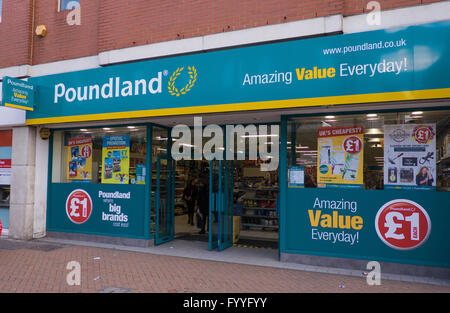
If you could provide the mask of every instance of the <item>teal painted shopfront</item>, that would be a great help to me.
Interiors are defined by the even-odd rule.
[[[402,28],[273,43],[131,63],[84,71],[30,78],[29,82],[36,86],[34,112],[27,112],[27,125],[47,125],[51,128],[47,212],[47,231],[134,240],[136,244],[163,244],[174,239],[174,228],[179,191],[189,182],[178,183],[185,170],[195,168],[202,182],[208,186],[208,248],[222,250],[232,246],[238,221],[245,228],[258,226],[275,232],[280,260],[295,260],[297,255],[352,260],[369,260],[450,269],[450,254],[448,222],[450,218],[449,167],[450,161],[450,22],[443,22]],[[257,143],[272,152],[277,150],[278,169],[262,174],[256,169],[263,163],[275,160],[250,160],[251,150],[234,151],[232,159],[226,158],[231,142],[226,138],[215,142],[215,154],[219,159],[199,161],[194,165],[172,158],[172,148],[180,137],[174,136],[172,126],[157,119],[181,121],[192,131],[194,117],[220,116],[225,113],[239,121],[233,124],[253,125],[258,132]],[[262,136],[263,123],[255,124],[251,115],[267,111],[269,132]],[[213,143],[212,134],[206,135],[208,126],[204,124],[202,147]],[[225,132],[229,123],[218,120],[217,126]],[[252,137],[243,132],[241,137],[247,145]],[[192,150],[194,156],[199,145],[192,140]]]

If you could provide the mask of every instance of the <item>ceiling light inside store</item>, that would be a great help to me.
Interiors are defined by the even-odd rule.
[[[328,115],[330,116],[325,116],[326,119],[333,119],[336,117],[334,116]]]
[[[366,116],[370,118],[377,117],[377,114],[371,113],[366,115]]]
[[[412,115],[422,115],[423,113],[423,111],[415,111],[410,114]]]
[[[104,128],[102,129],[106,131],[111,130],[111,128]]]
[[[239,136],[242,138],[249,138],[264,137],[278,137],[278,134],[269,134],[265,135],[245,135]]]
[[[135,129],[137,127],[135,126],[127,126],[127,128],[131,129]]]
[[[80,129],[80,131],[85,132],[88,130],[86,129]]]
[[[366,129],[365,134],[373,135],[382,134],[383,134],[383,133],[382,129],[378,128],[368,128],[370,129]]]

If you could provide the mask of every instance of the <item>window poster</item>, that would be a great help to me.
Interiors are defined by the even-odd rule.
[[[289,187],[293,187],[304,188],[305,172],[304,166],[291,166],[289,169]]]
[[[103,164],[101,182],[107,184],[129,184],[129,166],[130,144],[130,137],[127,135],[118,135],[116,136],[103,136],[102,158]]]
[[[436,147],[436,128],[435,124],[406,124],[402,125],[384,125],[384,184],[386,189],[436,189],[436,161],[435,157]]]
[[[67,179],[70,181],[90,181],[92,178],[92,138],[88,137],[76,137],[74,138],[68,138],[68,147],[67,151],[68,155],[67,159],[68,161]]]
[[[320,127],[318,130],[318,147],[317,170],[317,187],[322,188],[362,188],[363,184],[363,140],[364,130],[363,126],[344,126],[340,127]]]

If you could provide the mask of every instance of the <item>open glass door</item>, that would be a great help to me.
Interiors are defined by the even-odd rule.
[[[219,218],[219,235],[218,250],[220,251],[232,246],[233,240],[233,207],[234,203],[233,198],[233,184],[234,186],[233,177],[233,161],[218,161],[222,163],[222,175],[218,176],[222,179],[221,186],[221,203],[218,214]]]
[[[209,250],[217,249],[218,245],[218,203],[219,197],[218,193],[219,189],[219,161],[215,160],[210,160],[209,185],[209,216],[208,220],[209,226],[208,225],[209,233]]]
[[[212,160],[210,163],[210,201],[209,224],[209,250],[212,250],[216,248],[220,251],[232,246],[233,226],[233,161]]]
[[[155,201],[156,215],[156,220],[155,243],[157,245],[173,240],[174,236],[174,172],[175,166],[174,161],[167,155],[157,155],[156,184],[156,191],[154,201]]]

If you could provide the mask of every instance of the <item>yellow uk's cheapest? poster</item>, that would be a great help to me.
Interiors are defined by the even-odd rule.
[[[92,138],[88,137],[78,137],[74,138],[68,138],[68,147],[67,151],[68,155],[67,159],[68,161],[67,180],[72,181],[87,181],[92,179]]]
[[[126,135],[117,135],[115,136],[103,136],[102,156],[103,166],[102,170],[101,183],[110,184],[129,184],[129,174],[130,136]]]
[[[363,126],[343,126],[341,127],[320,127],[318,130],[318,147],[317,170],[317,186],[323,188],[363,188],[363,140],[364,130]]]

